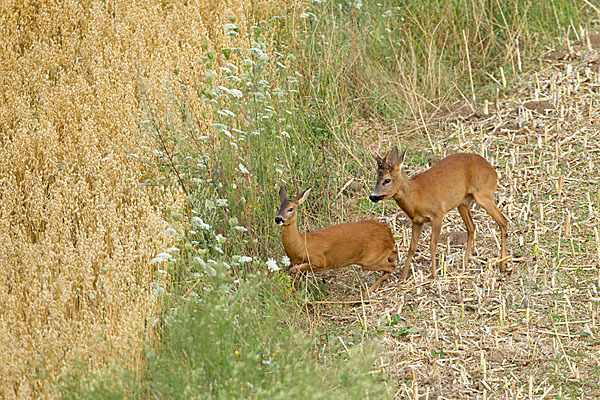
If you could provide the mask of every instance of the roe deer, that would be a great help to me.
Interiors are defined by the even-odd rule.
[[[376,271],[383,271],[383,275],[368,289],[367,295],[371,293],[376,289],[389,277],[396,267],[395,263],[397,256],[395,249],[395,240],[388,225],[374,220],[369,220],[352,223],[346,223],[325,228],[317,231],[300,234],[297,225],[297,207],[305,201],[311,189],[306,190],[293,199],[288,199],[286,187],[282,185],[279,192],[281,204],[274,222],[283,227],[282,238],[284,249],[292,264],[290,274],[311,270],[316,272],[345,267],[354,264],[361,265],[363,270]]]
[[[424,222],[430,222],[432,226],[431,243],[430,247],[432,275],[433,279],[437,279],[436,262],[436,249],[444,215],[456,206],[467,228],[468,237],[462,266],[466,267],[474,239],[475,226],[472,217],[470,207],[474,200],[489,213],[499,226],[501,231],[501,253],[500,270],[504,273],[506,264],[506,248],[508,221],[496,206],[493,197],[497,184],[497,172],[482,156],[475,154],[457,153],[440,160],[429,169],[409,179],[401,169],[406,154],[406,150],[399,156],[395,145],[384,158],[374,155],[378,165],[376,186],[369,198],[373,203],[392,198],[412,221],[412,236],[409,250],[402,274],[403,281],[407,278],[410,262],[415,252]]]

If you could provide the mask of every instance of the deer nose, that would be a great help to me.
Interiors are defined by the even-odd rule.
[[[384,198],[384,196],[382,195],[375,195],[371,194],[369,197],[369,198],[372,202],[376,203]]]
[[[276,224],[280,225],[283,224],[283,220],[284,222],[283,218],[279,217],[281,216],[276,216],[278,217],[275,217],[275,220]]]

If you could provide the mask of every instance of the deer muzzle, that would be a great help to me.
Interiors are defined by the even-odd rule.
[[[386,196],[380,195],[371,194],[369,197],[369,198],[372,202],[376,203],[382,200]]]

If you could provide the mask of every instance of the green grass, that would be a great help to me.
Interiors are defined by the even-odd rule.
[[[528,0],[513,0],[506,2],[494,0],[467,1],[463,0],[395,1],[384,0],[376,2],[315,2],[310,10],[315,17],[306,17],[303,29],[285,34],[283,39],[302,56],[303,75],[315,77],[302,82],[302,92],[309,100],[310,109],[330,126],[343,126],[356,119],[374,118],[388,125],[395,125],[406,119],[420,121],[433,106],[460,101],[478,101],[495,96],[496,89],[503,90],[500,67],[509,83],[517,72],[536,65],[533,61],[546,44],[553,43],[569,29],[571,38],[576,38],[569,26],[586,25],[585,3],[570,0],[543,2]],[[302,40],[304,33],[313,39]]]
[[[146,356],[148,365],[142,377],[131,377],[124,371],[110,370],[98,375],[74,375],[69,378],[63,388],[63,398],[158,398],[185,399],[198,397],[220,399],[341,399],[381,398],[385,390],[384,385],[368,374],[372,362],[371,349],[361,346],[350,347],[350,354],[340,351],[336,336],[322,337],[316,340],[308,326],[299,302],[292,295],[287,274],[279,273],[273,277],[262,272],[248,275],[237,283],[227,274],[222,274],[203,290],[176,302],[166,301],[166,311],[159,328],[162,339],[157,347],[148,349]]]

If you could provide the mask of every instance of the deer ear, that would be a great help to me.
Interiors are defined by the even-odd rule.
[[[404,161],[406,152],[406,150],[400,155],[398,155],[398,150],[397,146],[394,146],[386,158],[387,164],[393,167],[398,167],[402,165]]]
[[[298,205],[302,204],[307,198],[312,188],[309,188],[297,196],[295,200],[298,202]]]
[[[397,146],[393,146],[393,147],[387,154],[384,159],[387,165],[393,165],[395,164],[398,157],[398,150]]]
[[[400,166],[404,163],[405,157],[407,150],[406,148],[402,153],[397,159],[397,165]]]
[[[279,192],[280,201],[282,202],[288,199],[287,194],[287,190],[285,185],[281,185]]]

